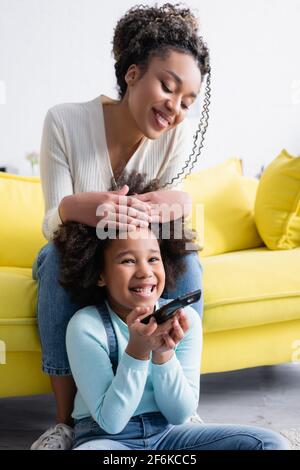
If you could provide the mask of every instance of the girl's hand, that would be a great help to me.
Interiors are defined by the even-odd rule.
[[[173,318],[162,324],[158,325],[153,317],[150,320],[148,324],[141,323],[141,320],[150,315],[153,307],[140,306],[135,308],[127,317],[126,320],[130,335],[129,341],[126,350],[128,354],[138,359],[143,360],[149,359],[150,352],[156,349],[164,343],[163,336],[172,330],[172,324]]]
[[[190,195],[187,193],[182,191],[164,190],[158,190],[142,194],[136,194],[130,197],[144,203],[150,204],[151,208],[150,213],[152,222],[159,223],[169,222],[171,220],[175,220],[181,217],[186,217],[191,212],[192,202]]]
[[[96,192],[91,192],[77,193],[63,198],[59,206],[59,213],[63,222],[74,221],[94,227],[100,222],[104,227],[108,225],[111,228],[130,231],[135,230],[137,226],[143,225],[147,227],[150,221],[150,211],[151,207],[148,203],[141,201],[132,201],[129,205],[129,197],[125,195],[128,193],[129,187],[126,185],[118,191]]]
[[[189,328],[189,324],[188,319],[183,309],[181,308],[177,310],[177,315],[171,319],[172,323],[172,328],[169,333],[163,334],[163,343],[157,348],[153,352],[152,358],[154,362],[160,362],[161,359],[160,354],[165,353],[172,351],[175,347],[183,338],[185,334]]]

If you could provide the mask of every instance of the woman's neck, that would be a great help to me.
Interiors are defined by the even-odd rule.
[[[112,149],[118,150],[119,149],[126,154],[132,155],[139,145],[141,140],[144,136],[138,128],[129,110],[127,99],[124,97],[123,101],[108,102],[103,104],[104,116],[107,140],[108,140],[108,146]]]

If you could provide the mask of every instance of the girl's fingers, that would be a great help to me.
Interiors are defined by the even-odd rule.
[[[170,336],[176,344],[183,339],[184,335],[184,332],[179,323],[177,319],[173,321],[173,329]]]
[[[176,345],[174,341],[173,340],[170,335],[165,335],[164,338],[164,340],[166,344],[169,349],[174,349]]]
[[[138,323],[143,319],[150,315],[153,311],[153,307],[141,306],[133,309],[133,311],[126,317],[127,325],[130,326],[134,323]]]
[[[172,317],[172,318],[163,323],[158,325],[156,336],[163,335],[169,333],[172,328],[172,324],[174,317]]]
[[[157,327],[157,325],[156,320],[152,317],[147,325],[145,326],[144,333],[147,336],[151,336],[155,331]]]
[[[189,327],[189,322],[187,317],[183,309],[180,310],[182,310],[178,317],[178,320],[182,329],[184,332],[188,331]]]

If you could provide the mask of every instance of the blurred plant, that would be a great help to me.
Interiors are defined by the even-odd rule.
[[[32,175],[35,175],[35,166],[38,166],[39,164],[39,155],[37,152],[33,151],[33,152],[26,154],[26,160],[30,162],[31,166]]]
[[[265,169],[265,167],[266,166],[262,165],[259,173],[256,175],[254,176],[258,179],[260,179]]]

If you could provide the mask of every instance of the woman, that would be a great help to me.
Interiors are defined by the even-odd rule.
[[[157,213],[156,209],[179,203],[184,217],[188,215],[191,204],[189,195],[181,190],[180,181],[185,174],[192,169],[195,159],[189,164],[186,153],[191,144],[185,120],[189,108],[199,93],[205,75],[209,76],[209,53],[198,34],[197,20],[188,8],[181,8],[176,5],[166,4],[158,8],[139,6],[130,9],[118,22],[114,32],[113,45],[119,100],[113,100],[102,95],[89,102],[57,105],[49,110],[45,119],[41,148],[41,178],[45,202],[45,215],[43,225],[43,233],[50,242],[41,249],[33,266],[33,276],[38,282],[38,321],[43,357],[43,371],[49,374],[57,405],[57,425],[49,429],[32,445],[32,449],[67,449],[72,447],[73,432],[71,415],[76,388],[70,369],[65,344],[66,327],[70,319],[79,308],[59,284],[59,257],[52,240],[53,234],[61,223],[71,220],[95,227],[102,216],[115,221],[116,227],[130,230],[136,226],[146,226]],[[116,183],[117,175],[134,169],[148,175],[149,179],[158,178],[165,189],[127,198],[128,187],[118,188]],[[201,287],[202,270],[197,254],[186,255],[186,273],[177,283],[174,291],[163,291],[163,298],[171,298]],[[193,306],[202,315],[203,300]],[[98,206],[105,207],[105,213],[97,214]],[[115,191],[107,191],[111,186],[111,182],[115,183]],[[162,211],[158,210],[159,218],[166,217]],[[205,99],[209,96],[209,82]],[[203,118],[207,120],[207,108]],[[194,143],[195,148],[199,130]]]

